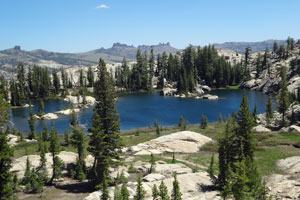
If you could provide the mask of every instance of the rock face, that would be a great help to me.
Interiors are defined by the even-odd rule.
[[[170,152],[193,153],[198,152],[199,148],[200,147],[208,142],[212,141],[212,139],[197,133],[189,131],[183,131],[179,132],[157,138],[144,143],[141,143],[128,149],[128,151],[135,153],[135,155],[150,155],[151,153],[155,154],[159,154],[169,152]]]
[[[244,89],[249,89],[253,90],[258,89],[258,88],[262,81],[261,79],[253,79],[248,81],[247,81],[243,83],[242,83],[241,87],[246,88]]]
[[[173,96],[177,93],[177,89],[167,88],[165,88],[161,90],[160,94],[163,96]]]
[[[271,130],[267,128],[263,127],[265,126],[259,125],[253,128],[255,132],[260,132],[258,133],[265,132],[271,132]]]
[[[217,191],[213,191],[207,190],[207,186],[211,186],[212,184],[208,175],[206,172],[199,172],[197,173],[190,173],[178,175],[177,177],[180,187],[181,193],[183,194],[182,199],[187,200],[217,200],[221,199]],[[159,187],[161,180],[155,180],[157,181],[146,182],[142,182],[144,188],[146,192],[145,200],[152,200],[152,189],[155,183]],[[134,198],[137,182],[129,182],[127,185],[130,195],[130,199]],[[100,200],[101,192],[97,191],[92,193],[87,197],[83,200]],[[166,178],[163,180],[167,187],[170,195],[172,191],[173,178]],[[112,186],[109,190],[112,197],[114,188]]]
[[[282,175],[280,174],[275,174],[270,177],[269,178],[267,182],[267,187],[269,188],[270,192],[269,192],[271,196],[275,199],[295,199],[295,200],[300,198],[300,174],[299,176],[300,170],[300,157],[298,156],[293,156],[295,157],[290,157],[286,159],[280,160],[277,163],[280,168],[284,170],[287,174]]]
[[[67,96],[64,100],[76,105],[83,104],[83,99],[81,95],[79,98],[76,96],[69,96],[71,95]],[[90,96],[86,96],[85,99],[86,97],[86,105],[88,106],[92,106],[96,103],[96,99],[95,98]]]

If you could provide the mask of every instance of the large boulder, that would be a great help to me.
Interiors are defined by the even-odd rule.
[[[271,132],[271,130],[261,125],[259,125],[253,128],[255,132],[261,133],[262,132]]]
[[[137,145],[130,148],[129,147],[129,151],[139,155],[149,155],[152,153],[154,154],[158,154],[170,152],[189,153],[193,153],[198,152],[200,147],[208,142],[210,142],[213,140],[210,138],[195,132],[189,131],[182,131],[180,132],[179,132],[163,136],[157,138]]]

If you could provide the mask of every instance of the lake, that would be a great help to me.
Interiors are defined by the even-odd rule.
[[[233,112],[238,110],[243,96],[244,94],[248,96],[250,106],[252,111],[256,103],[258,113],[263,113],[265,110],[265,105],[268,99],[266,95],[262,93],[254,91],[247,91],[232,89],[226,89],[222,90],[214,90],[208,93],[219,96],[219,100],[210,100],[190,98],[180,98],[160,96],[157,92],[151,93],[137,93],[133,94],[119,95],[117,106],[117,110],[120,115],[121,130],[128,130],[141,127],[153,126],[155,120],[158,120],[160,126],[171,126],[179,123],[180,114],[181,115],[192,124],[199,124],[201,119],[201,115],[206,114],[209,122],[216,122],[220,113],[224,116],[228,116]],[[9,125],[15,127],[18,131],[28,132],[29,128],[27,120],[29,113],[29,108],[15,108],[10,110],[10,118]],[[45,113],[55,112],[61,110],[62,110],[68,106],[68,102],[60,100],[49,100],[45,102]],[[93,112],[93,106],[78,113],[79,119],[81,125],[87,128],[91,126],[91,119]],[[65,129],[69,129],[69,116],[61,115],[59,119],[53,120],[56,128],[60,134],[64,133]],[[44,120],[36,122],[36,131],[41,131],[46,123],[50,129],[51,120]],[[35,100],[33,103],[35,112],[38,113],[39,102]]]

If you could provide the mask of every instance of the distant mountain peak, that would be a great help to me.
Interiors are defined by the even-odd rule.
[[[134,48],[134,46],[132,45],[122,44],[118,42],[113,44],[112,48],[123,47],[128,47],[126,48],[130,47],[128,48]]]
[[[21,46],[17,45],[14,47],[14,50],[19,51],[21,51]]]

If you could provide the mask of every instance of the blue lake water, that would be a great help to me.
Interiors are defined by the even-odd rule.
[[[157,93],[142,93],[119,95],[117,106],[117,110],[120,115],[121,130],[128,130],[140,127],[145,127],[149,125],[153,126],[154,120],[158,120],[160,126],[169,126],[178,124],[180,116],[181,115],[192,124],[200,124],[201,116],[203,114],[207,115],[209,122],[216,122],[219,114],[228,116],[239,109],[240,103],[244,94],[248,96],[250,107],[252,111],[256,103],[258,112],[262,114],[265,110],[265,105],[268,98],[265,94],[259,92],[253,91],[233,90],[227,89],[225,90],[214,90],[209,93],[214,94],[219,96],[220,100],[209,100],[189,98],[183,98],[167,97],[161,96]],[[10,110],[10,125],[15,127],[18,131],[28,132],[29,128],[27,120],[29,113],[29,108],[15,108]],[[62,110],[68,106],[68,102],[60,100],[50,100],[45,102],[45,113],[55,112],[61,110]],[[80,123],[87,128],[89,128],[91,124],[91,119],[93,112],[93,106],[78,113]],[[67,129],[69,129],[69,116],[61,115],[59,119],[53,120],[56,127],[61,134]],[[50,128],[51,120],[44,120],[36,122],[36,131],[41,131],[46,123]],[[38,100],[37,102],[33,102],[35,112],[37,113],[39,104]]]

